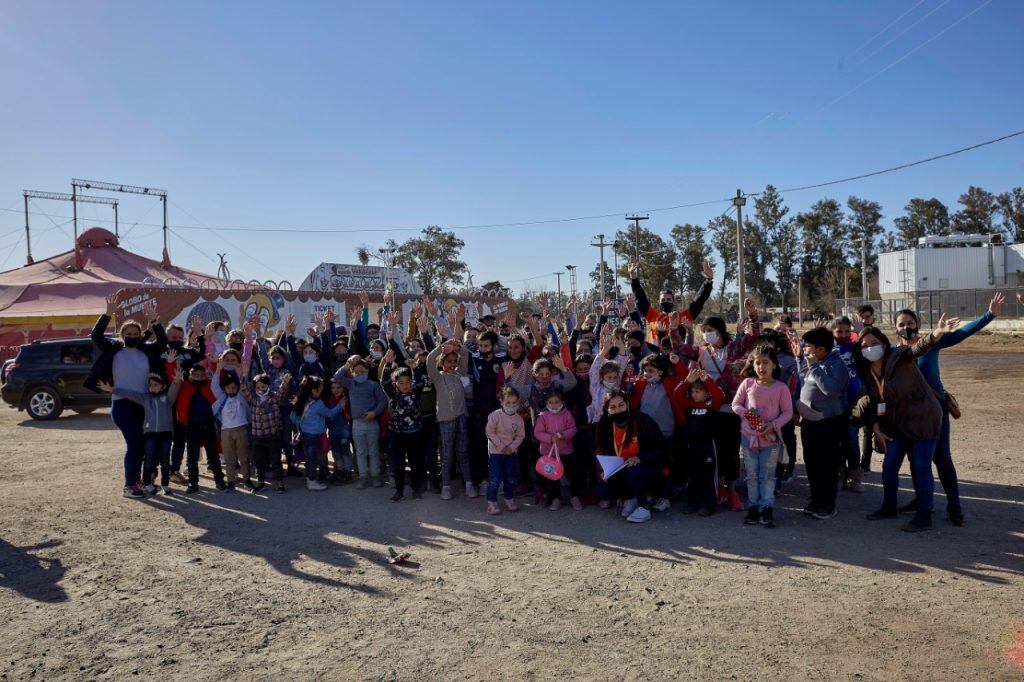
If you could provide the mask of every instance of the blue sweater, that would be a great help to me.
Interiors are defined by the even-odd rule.
[[[840,354],[834,350],[821,361],[809,367],[802,365],[800,371],[802,382],[800,397],[801,401],[820,412],[827,418],[841,415],[846,412],[848,403],[847,394],[849,379],[849,372]]]
[[[996,317],[987,311],[982,316],[954,331],[944,334],[940,339],[935,349],[917,359],[919,368],[930,386],[941,393],[945,390],[940,377],[939,361],[940,349],[956,345],[987,326]]]
[[[355,381],[344,366],[334,376],[332,380],[343,386],[348,392],[350,404],[350,411],[353,421],[359,420],[368,412],[372,411],[379,419],[387,406],[387,398],[379,383],[369,380],[359,383]]]
[[[327,421],[342,411],[341,403],[330,409],[319,399],[311,399],[300,416],[294,410],[290,416],[293,423],[302,434],[313,435],[322,434],[327,431]]]

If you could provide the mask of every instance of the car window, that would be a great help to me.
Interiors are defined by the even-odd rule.
[[[60,357],[60,363],[64,365],[79,365],[92,363],[92,353],[93,345],[91,344],[69,344],[61,346]]]

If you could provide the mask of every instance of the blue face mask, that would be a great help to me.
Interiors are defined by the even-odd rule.
[[[363,383],[369,379],[368,374],[358,374],[353,376],[354,381],[359,384]]]

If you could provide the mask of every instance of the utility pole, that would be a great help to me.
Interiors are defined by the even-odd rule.
[[[803,311],[802,296],[802,276],[798,276],[798,326],[802,328],[802,315]]]
[[[861,259],[861,263],[862,297],[864,304],[869,298],[868,281],[866,263],[866,238],[858,238],[853,241],[860,243]]]
[[[30,265],[34,263],[31,252],[30,230],[29,221],[29,198],[27,193],[24,194],[25,227],[27,251],[27,260],[26,264]]]
[[[844,304],[842,314],[844,315],[848,314],[849,302],[849,271],[848,267],[843,269],[844,277]]]
[[[598,239],[598,243],[591,242],[590,245],[599,248],[600,287],[600,295],[602,303],[607,298],[605,280],[605,270],[604,247],[610,245],[605,242],[605,234],[600,234],[593,238]]]
[[[741,309],[746,298],[744,269],[744,249],[743,234],[742,207],[746,204],[746,199],[743,195],[740,189],[737,189],[733,203],[737,211],[737,266],[738,280],[739,308]]]
[[[572,312],[574,317],[578,315],[577,308],[578,303],[577,298],[577,266],[573,265],[566,265],[565,267],[569,274],[569,281],[570,297],[573,305]]]
[[[649,215],[639,216],[641,215],[635,215],[631,216],[627,216],[626,219],[634,222],[634,238],[635,246],[634,250],[637,261],[639,261],[640,255],[640,241],[639,237],[640,225],[640,221],[649,219]]]
[[[557,283],[556,304],[556,310],[561,310],[561,277],[563,273],[559,271],[552,274],[556,276]]]

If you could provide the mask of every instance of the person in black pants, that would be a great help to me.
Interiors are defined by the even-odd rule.
[[[672,397],[673,410],[678,423],[682,423],[681,434],[686,444],[687,512],[708,516],[714,512],[717,500],[718,464],[716,441],[721,415],[719,409],[725,401],[725,395],[717,383],[710,379],[705,370],[695,369],[690,371],[685,380],[674,389]]]
[[[411,483],[413,499],[421,499],[426,486],[426,450],[421,425],[420,396],[414,384],[413,371],[407,367],[394,368],[395,354],[392,349],[384,357],[384,376],[381,384],[388,396],[392,419],[388,423],[390,463],[395,482],[395,492],[391,499],[397,502],[404,498],[405,474],[407,462],[412,474]]]
[[[807,363],[798,369],[803,380],[796,412],[801,416],[801,435],[806,473],[812,497],[804,512],[814,518],[822,520],[836,516],[836,497],[840,465],[846,453],[845,444],[848,437],[848,392],[849,372],[840,354],[834,351],[834,338],[831,331],[824,327],[818,327],[803,334],[803,356]]]
[[[200,447],[205,448],[208,464],[213,472],[217,489],[222,491],[226,490],[226,486],[217,447],[217,435],[212,405],[215,401],[206,369],[202,365],[195,364],[190,368],[188,381],[183,382],[179,373],[174,380],[182,383],[178,396],[175,412],[178,420],[185,424],[188,480],[187,494],[198,492],[199,474],[199,457]]]

